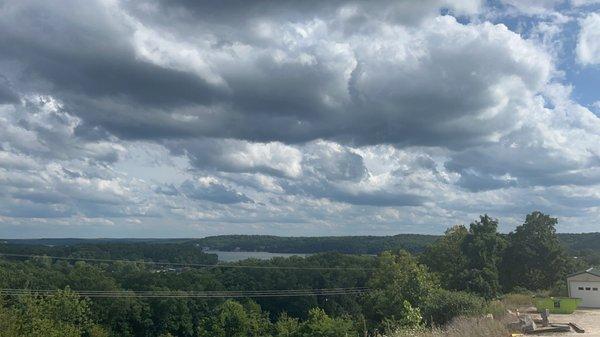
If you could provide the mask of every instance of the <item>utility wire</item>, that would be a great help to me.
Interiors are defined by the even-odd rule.
[[[164,266],[191,267],[220,268],[253,269],[271,269],[294,270],[345,270],[366,271],[373,270],[376,268],[346,267],[309,267],[287,266],[257,266],[247,265],[225,264],[210,264],[188,263],[157,262],[153,261],[138,260],[109,259],[91,258],[67,257],[55,256],[22,254],[4,253],[0,253],[0,256],[8,257],[31,258],[47,258],[59,260],[79,261],[100,262],[112,263],[116,262],[133,263]]]
[[[129,298],[133,297],[140,298],[232,298],[251,297],[255,298],[262,297],[288,297],[311,296],[361,295],[370,291],[370,289],[365,287],[353,287],[351,288],[334,288],[312,289],[261,290],[249,291],[128,291],[120,290],[112,291],[78,290],[72,292],[80,296],[95,298]],[[13,296],[31,295],[50,296],[54,296],[62,290],[48,289],[37,290],[29,289],[0,289],[0,295]]]

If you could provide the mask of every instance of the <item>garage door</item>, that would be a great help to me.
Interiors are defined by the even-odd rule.
[[[580,305],[582,307],[587,307],[600,308],[600,282],[582,282],[570,281],[570,293],[571,297],[583,299]]]

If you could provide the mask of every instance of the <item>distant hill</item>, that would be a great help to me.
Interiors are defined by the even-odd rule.
[[[597,233],[580,233],[576,234],[568,233],[559,233],[558,236],[561,242],[564,246],[569,252],[574,253],[584,251],[589,251],[600,252],[600,233],[596,232]]]
[[[198,239],[154,239],[150,238],[142,239],[130,239],[126,238],[118,239],[84,239],[70,238],[48,239],[28,239],[18,240],[14,239],[0,240],[1,243],[36,246],[78,246],[80,250],[82,246],[104,244],[114,248],[129,244],[161,245],[166,244],[180,244],[188,249],[194,247],[225,251],[262,251],[274,253],[310,253],[333,252],[352,254],[376,254],[383,251],[403,249],[415,253],[419,253],[441,236],[437,235],[400,234],[392,236],[338,236],[316,237],[287,237],[264,235],[228,235],[214,236]],[[600,253],[600,233],[583,233],[579,234],[561,233],[557,235],[561,242],[570,253],[575,254],[583,251]]]
[[[233,251],[237,250],[244,251],[262,251],[276,253],[308,253],[335,252],[353,254],[376,254],[383,251],[403,249],[415,253],[422,252],[427,245],[435,241],[440,236],[432,235],[408,234],[400,234],[392,236],[339,236],[317,237],[286,237],[263,235],[230,235],[214,236],[198,239],[79,239],[75,238],[53,239],[16,239],[0,240],[0,243],[5,243],[11,245],[48,246],[61,247],[76,246],[80,249],[84,246],[93,246],[101,244],[115,247],[130,244],[181,244],[187,246],[192,245],[201,248],[208,248],[212,250]]]
[[[0,240],[0,253],[22,255],[42,255],[62,257],[79,258],[139,260],[146,260],[160,262],[214,264],[217,263],[217,256],[213,254],[207,254],[188,240],[180,240],[176,242],[172,240],[148,240],[126,239],[113,240],[97,239],[42,239],[38,240]]]
[[[145,238],[95,238],[91,239],[79,238],[41,238],[39,239],[0,239],[0,243],[17,244],[36,245],[59,246],[69,246],[83,244],[108,243],[134,243],[151,242],[172,243],[176,243],[185,241],[189,241],[189,239],[167,239]]]
[[[235,250],[248,251],[263,251],[275,253],[308,253],[335,252],[353,254],[375,254],[387,250],[403,249],[415,253],[423,251],[425,247],[435,241],[440,236],[432,235],[404,234],[390,236],[339,236],[317,237],[285,237],[261,235],[228,235],[208,237],[192,241],[202,247],[207,247],[213,250],[231,251]]]

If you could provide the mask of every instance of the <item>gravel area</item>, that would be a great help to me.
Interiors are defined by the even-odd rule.
[[[573,322],[577,324],[585,330],[585,333],[578,333],[574,332],[566,333],[556,333],[540,335],[535,336],[550,337],[600,337],[600,309],[583,309],[575,311],[573,314],[566,315],[554,314],[550,316],[550,323],[564,323]]]

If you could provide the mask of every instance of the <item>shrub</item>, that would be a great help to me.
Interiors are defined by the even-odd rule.
[[[415,308],[411,306],[409,302],[405,300],[403,303],[403,315],[400,317],[391,317],[385,318],[382,322],[383,331],[387,333],[404,329],[409,328],[417,329],[423,326],[422,321],[423,321],[421,313],[419,308]]]
[[[501,318],[505,316],[506,314],[506,308],[504,304],[500,301],[498,300],[494,300],[488,302],[485,309],[485,313],[493,315],[494,318]]]
[[[421,308],[422,315],[427,324],[433,326],[441,326],[446,324],[456,317],[461,316],[481,315],[485,313],[486,304],[484,299],[473,294],[462,292],[451,291],[442,289],[437,289],[429,294]]]

